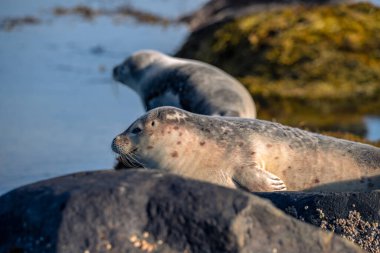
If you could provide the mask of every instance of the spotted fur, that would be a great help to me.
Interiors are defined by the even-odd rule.
[[[213,117],[195,114],[173,107],[161,107],[150,111],[132,124],[126,131],[117,137],[125,141],[113,140],[113,150],[122,156],[132,150],[139,149],[135,153],[136,159],[149,168],[165,169],[177,174],[226,186],[241,188],[250,191],[297,190],[317,189],[321,190],[332,191],[364,191],[380,189],[380,149],[372,146],[317,134],[271,122],[260,120],[229,117]],[[138,126],[142,132],[136,135],[132,134]],[[151,145],[155,148],[146,148]]]

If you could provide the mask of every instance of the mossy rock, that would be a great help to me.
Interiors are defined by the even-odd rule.
[[[258,116],[263,119],[274,119],[285,124],[296,126],[304,126],[312,130],[333,130],[348,131],[361,135],[365,134],[365,128],[362,122],[362,116],[366,114],[380,115],[380,8],[368,3],[327,5],[309,7],[303,6],[291,6],[272,11],[256,13],[230,21],[219,23],[192,34],[177,56],[196,59],[216,65],[235,76],[248,88],[258,105]]]

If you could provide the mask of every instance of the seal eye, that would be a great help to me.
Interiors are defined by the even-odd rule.
[[[155,121],[152,121],[151,124],[151,126],[155,126]]]
[[[137,134],[143,131],[142,130],[142,129],[138,127],[134,128],[131,132],[134,134]]]

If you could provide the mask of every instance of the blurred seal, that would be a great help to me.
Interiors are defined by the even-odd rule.
[[[156,51],[147,50],[137,52],[113,69],[113,78],[129,87],[139,94],[147,110],[162,106],[174,106],[195,113],[214,116],[232,116],[248,118],[256,118],[256,113],[255,105],[251,96],[245,88],[236,79],[219,69],[208,64],[199,61],[183,59],[171,57]]]

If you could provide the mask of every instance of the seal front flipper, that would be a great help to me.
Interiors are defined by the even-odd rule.
[[[275,175],[256,165],[254,166],[247,166],[238,168],[235,173],[232,179],[236,186],[238,188],[252,192],[275,191],[282,191],[286,190],[286,186],[284,182],[279,178]]]

